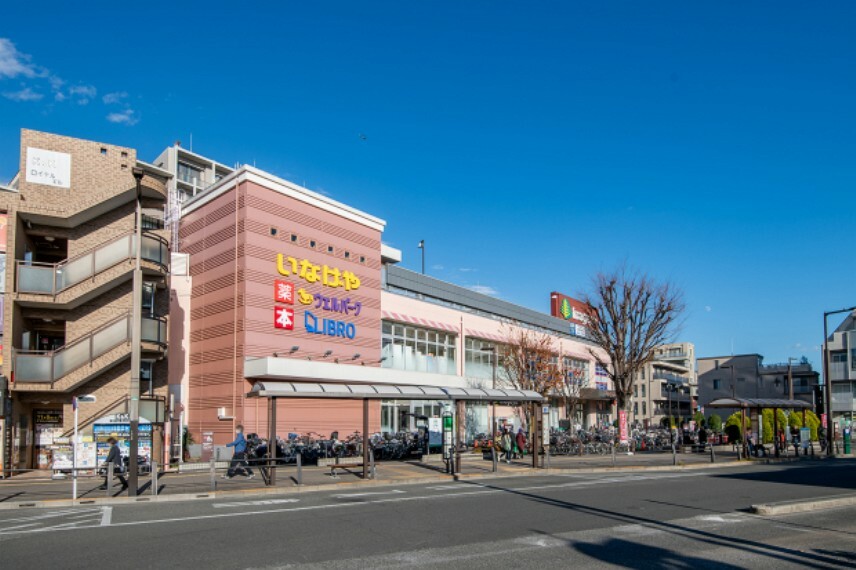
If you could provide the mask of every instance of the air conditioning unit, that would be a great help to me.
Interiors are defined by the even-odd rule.
[[[217,411],[219,421],[220,420],[232,420],[234,416],[228,415],[227,415],[226,411],[226,407],[219,407]]]

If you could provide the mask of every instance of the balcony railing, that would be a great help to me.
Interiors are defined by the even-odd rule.
[[[663,380],[674,384],[689,385],[689,379],[681,376],[669,373],[655,371],[652,377],[656,380]]]
[[[830,377],[833,381],[836,380],[845,380],[851,377],[848,373],[847,362],[830,362],[829,365]],[[853,376],[856,377],[856,373],[853,373]]]
[[[32,351],[16,350],[14,355],[15,367],[15,380],[19,382],[40,383],[53,383],[70,373],[91,362],[124,343],[131,343],[131,315],[127,313],[98,328],[90,334],[54,351]],[[145,342],[149,342],[165,346],[167,330],[165,318],[143,317],[141,325],[141,339]]]
[[[654,357],[655,360],[665,360],[684,359],[688,359],[688,353],[684,352],[678,353],[671,353],[655,354]]]
[[[135,256],[136,235],[129,233],[85,253],[56,264],[33,263],[17,260],[17,292],[55,295]],[[142,239],[141,258],[168,268],[169,262],[169,249],[167,241],[157,235],[143,234]]]

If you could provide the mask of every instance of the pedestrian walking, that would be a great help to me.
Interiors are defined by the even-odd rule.
[[[247,441],[243,434],[243,426],[239,424],[236,428],[236,436],[234,440],[226,445],[229,447],[234,447],[234,453],[227,473],[221,477],[225,479],[230,479],[235,476],[238,470],[242,471],[248,479],[252,479],[254,475],[247,461],[247,457],[246,453],[247,447]]]
[[[517,449],[518,449],[521,457],[525,455],[525,451],[527,448],[527,440],[522,427],[518,431],[516,438]]]
[[[111,446],[104,464],[105,471],[104,484],[99,488],[106,491],[108,487],[109,469],[110,464],[113,464],[113,475],[118,478],[122,485],[122,491],[128,488],[128,484],[123,475],[124,466],[120,450],[116,438],[110,437],[107,441]]]
[[[512,439],[508,430],[506,428],[503,432],[501,443],[505,456],[505,461],[510,465],[512,457],[513,449]]]

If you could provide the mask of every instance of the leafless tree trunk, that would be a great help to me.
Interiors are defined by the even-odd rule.
[[[568,368],[562,367],[562,379],[556,386],[555,391],[561,401],[566,413],[566,418],[573,423],[577,407],[581,399],[582,389],[586,388],[589,384],[589,380],[585,369],[573,367]]]
[[[581,296],[591,311],[588,327],[588,337],[604,352],[588,349],[591,355],[613,381],[618,408],[629,411],[633,380],[646,363],[652,359],[655,347],[668,341],[677,327],[677,321],[684,309],[683,295],[681,291],[669,283],[659,283],[643,273],[631,272],[624,266],[610,273],[599,273],[593,278],[592,293]]]

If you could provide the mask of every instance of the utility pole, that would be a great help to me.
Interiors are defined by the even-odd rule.
[[[130,430],[129,453],[128,491],[129,497],[136,497],[138,490],[139,416],[140,379],[141,357],[142,281],[141,256],[142,222],[141,200],[143,172],[141,168],[135,167],[132,172],[136,182],[135,241],[135,263],[133,276],[131,342],[132,349],[128,407]]]
[[[833,446],[834,441],[832,411],[832,399],[831,395],[832,387],[829,369],[828,329],[827,320],[830,315],[856,311],[856,306],[835,311],[824,312],[824,321],[823,325],[824,331],[823,356],[823,362],[825,393],[825,410],[827,419],[826,423],[827,437],[827,455],[834,455]]]

